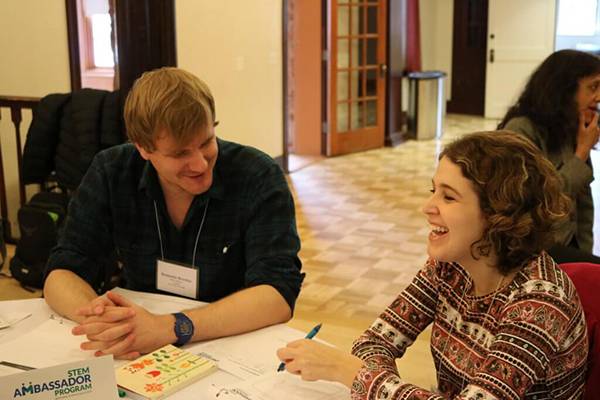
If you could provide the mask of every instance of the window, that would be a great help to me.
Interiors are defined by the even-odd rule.
[[[600,55],[600,0],[559,0],[557,7],[557,21],[555,45],[555,50],[572,49],[589,52]]]
[[[593,36],[599,31],[598,16],[598,0],[559,0],[557,34],[558,36]]]
[[[91,22],[91,35],[93,50],[93,67],[100,68],[114,68],[114,56],[111,44],[111,39],[112,27],[110,15],[107,12],[102,14],[93,14],[89,19]]]
[[[113,32],[112,28],[111,7],[110,0],[73,0],[71,7],[75,7],[77,39],[78,44],[80,79],[82,88],[91,88],[109,90],[116,90],[115,77],[115,59],[112,46],[112,38]]]

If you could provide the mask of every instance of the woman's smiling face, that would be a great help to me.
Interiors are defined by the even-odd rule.
[[[433,184],[432,194],[423,207],[423,211],[426,215],[431,229],[428,238],[428,253],[430,257],[439,261],[450,262],[456,262],[465,267],[476,262],[471,253],[471,245],[482,238],[487,225],[485,217],[481,209],[479,198],[471,181],[464,177],[459,166],[444,156],[440,161],[436,172],[432,180]]]

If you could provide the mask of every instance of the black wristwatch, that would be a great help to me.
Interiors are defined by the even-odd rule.
[[[175,313],[171,315],[175,316],[174,331],[177,337],[177,341],[173,344],[176,346],[181,346],[185,344],[190,341],[193,336],[194,332],[194,325],[192,321],[188,316],[183,313]]]

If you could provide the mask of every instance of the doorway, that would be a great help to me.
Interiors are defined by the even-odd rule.
[[[284,2],[283,19],[284,75],[284,157],[283,164],[289,172],[294,172],[324,158],[324,152],[322,142],[322,80],[325,76],[322,72],[322,22],[326,0],[317,1],[287,0]]]
[[[116,73],[115,59],[114,0],[66,0],[68,41],[69,45],[71,77],[71,89],[90,88],[113,91],[119,87],[115,79]]]
[[[176,66],[175,29],[175,0],[148,1],[84,0],[65,0],[67,13],[67,26],[71,80],[71,91],[87,87],[91,87],[109,90],[120,89],[124,99],[133,83],[143,72],[165,66]],[[85,78],[86,67],[99,70],[96,55],[93,51],[96,44],[96,39],[92,40],[94,15],[99,17],[103,34],[101,40],[104,45],[105,64],[112,65],[104,68],[104,72],[111,74],[104,86],[98,86]],[[108,61],[111,56],[113,63]],[[95,60],[93,65],[89,60]],[[88,30],[83,29],[88,26]]]
[[[290,172],[328,156],[346,154],[384,146],[387,67],[387,0],[323,0],[319,2],[296,0],[286,0],[284,4],[284,132],[284,166],[289,161],[288,168]]]
[[[486,57],[488,10],[488,0],[454,0],[452,60],[452,74],[451,90],[452,96],[447,105],[448,112],[453,113],[484,116],[485,107]]]

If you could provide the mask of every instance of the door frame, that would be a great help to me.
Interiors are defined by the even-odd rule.
[[[289,152],[288,148],[290,129],[288,119],[290,115],[288,97],[289,84],[288,79],[288,56],[289,52],[288,31],[289,25],[288,21],[289,15],[289,0],[283,0],[282,7],[282,112],[283,150],[281,161],[277,160],[286,175],[289,173]]]
[[[285,171],[289,172],[290,164],[289,159],[291,153],[315,157],[324,156],[324,144],[322,135],[323,103],[323,84],[325,78],[322,72],[323,36],[321,31],[305,33],[307,25],[311,27],[321,26],[325,17],[323,11],[326,1],[322,0],[318,3],[308,2],[304,0],[283,0],[282,5],[282,73],[283,141],[282,156],[276,159]],[[321,74],[319,80],[320,88],[315,87],[311,90],[306,89],[306,81],[316,70]],[[308,110],[303,108],[302,104],[308,102],[312,108]]]
[[[290,23],[291,16],[294,1],[304,1],[302,0],[282,0],[282,79],[283,83],[282,94],[283,120],[282,124],[283,138],[283,146],[281,160],[277,160],[287,174],[289,169],[290,141],[292,132],[291,121],[293,94],[289,97],[294,85],[293,77],[288,74],[290,67],[290,60],[294,53],[293,44],[290,35],[290,29],[294,29]],[[320,0],[321,14],[320,28],[321,32],[321,54],[319,62],[321,67],[320,116],[320,129],[319,133],[320,149],[320,155],[327,156],[328,134],[328,127],[331,128],[331,114],[329,108],[329,94],[331,90],[328,70],[331,51],[328,38],[329,26],[329,0]],[[384,84],[385,90],[379,95],[384,105],[382,116],[377,117],[381,119],[383,126],[383,140],[378,147],[382,147],[386,144],[395,143],[399,141],[385,142],[388,135],[389,126],[387,119],[390,113],[389,88],[390,72],[389,67],[384,74]],[[389,47],[390,21],[387,13],[391,0],[384,0],[386,11],[384,34],[386,38],[386,45],[384,49],[386,65],[389,58]]]

